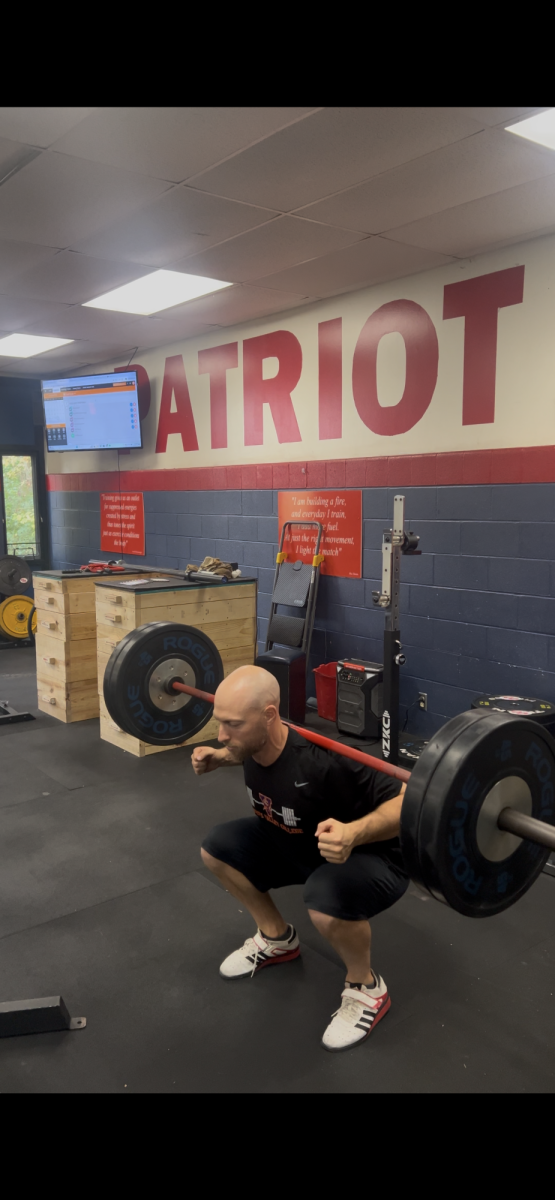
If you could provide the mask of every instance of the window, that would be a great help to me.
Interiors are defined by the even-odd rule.
[[[36,492],[36,477],[34,457],[30,455],[2,455],[1,460],[2,485],[4,506],[5,534],[7,553],[27,558],[40,557],[40,548],[37,519]]]

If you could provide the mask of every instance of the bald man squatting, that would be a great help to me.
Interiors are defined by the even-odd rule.
[[[215,693],[214,715],[219,724],[220,749],[200,745],[191,756],[196,775],[242,763],[253,815],[215,826],[202,844],[202,860],[255,920],[257,932],[221,963],[220,973],[227,981],[251,977],[266,966],[285,964],[300,956],[300,945],[295,929],[282,917],[269,891],[293,884],[304,884],[304,900],[315,928],[329,941],[346,965],[346,980],[339,1009],[333,1015],[321,1039],[326,1050],[339,1051],[363,1042],[390,1007],[390,999],[383,979],[372,971],[370,957],[371,932],[368,920],[400,899],[409,884],[397,838],[404,785],[378,771],[313,745],[282,722],[279,715],[279,685],[270,673],[256,666],[243,666],[229,675]]]

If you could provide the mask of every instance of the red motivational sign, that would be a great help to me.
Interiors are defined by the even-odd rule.
[[[325,559],[321,567],[322,574],[340,577],[360,578],[362,573],[362,494],[360,490],[337,491],[324,489],[312,491],[284,491],[278,493],[278,515],[280,536],[285,521],[318,521],[323,525],[324,534],[320,549]],[[316,540],[316,531],[293,527],[286,536],[283,547],[289,558],[306,562],[312,562]]]
[[[143,493],[121,493],[101,494],[101,550],[143,556],[145,552],[145,530]]]

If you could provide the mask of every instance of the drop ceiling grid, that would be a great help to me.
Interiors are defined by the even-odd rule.
[[[53,373],[129,351],[138,344],[149,348],[310,303],[315,300],[406,275],[554,230],[555,154],[505,133],[504,124],[541,110],[537,108],[313,108],[287,108],[26,109],[0,108],[0,334],[18,330],[76,339],[73,343],[34,361],[0,359],[0,374],[41,374],[46,364]],[[231,280],[229,289],[148,318],[81,308],[83,301],[159,267]]]

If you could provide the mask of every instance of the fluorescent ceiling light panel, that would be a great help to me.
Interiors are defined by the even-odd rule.
[[[15,333],[0,340],[0,356],[26,358],[41,354],[63,345],[71,343],[74,339],[65,339],[20,333]]]
[[[506,130],[555,151],[555,108],[552,108],[528,118],[514,125],[508,126]]]
[[[115,289],[88,302],[84,306],[143,315],[149,315],[230,286],[231,283],[199,276],[164,270],[159,270]]]

